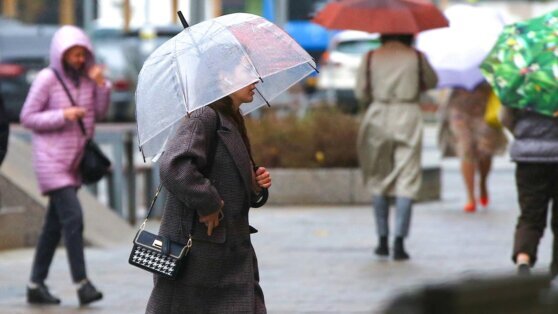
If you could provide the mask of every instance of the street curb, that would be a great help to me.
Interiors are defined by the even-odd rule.
[[[372,196],[363,183],[359,168],[302,169],[295,169],[277,168],[269,170],[272,176],[273,184],[270,190],[269,205],[325,205],[342,204],[346,205],[367,204],[371,202]],[[440,200],[441,191],[441,167],[430,166],[432,167],[423,167],[422,183],[418,198],[418,202]]]

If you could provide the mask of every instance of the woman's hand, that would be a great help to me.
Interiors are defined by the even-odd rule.
[[[221,208],[216,212],[206,216],[202,216],[199,218],[199,222],[203,223],[206,225],[207,229],[207,235],[210,236],[212,235],[213,229],[219,226],[220,217],[222,214],[222,209],[224,205],[224,201],[221,201]]]
[[[89,69],[88,74],[89,78],[96,82],[97,86],[103,86],[105,83],[105,79],[104,74],[105,68],[101,66],[97,65],[94,65]]]
[[[259,187],[264,188],[269,188],[271,185],[271,178],[270,174],[265,167],[258,167],[255,173],[256,175],[256,182]]]
[[[86,111],[85,108],[81,107],[69,107],[64,109],[63,114],[65,119],[69,121],[75,121],[85,116]]]

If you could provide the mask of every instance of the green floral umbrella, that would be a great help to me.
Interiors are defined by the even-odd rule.
[[[481,65],[481,71],[491,85],[503,104],[509,107],[530,110],[549,116],[558,116],[558,9],[540,17],[506,26],[489,55]]]

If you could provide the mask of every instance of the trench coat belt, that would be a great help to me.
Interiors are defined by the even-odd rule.
[[[386,99],[384,100],[376,100],[375,103],[382,105],[400,104],[403,105],[417,105],[418,101],[416,100],[404,100],[390,99]]]

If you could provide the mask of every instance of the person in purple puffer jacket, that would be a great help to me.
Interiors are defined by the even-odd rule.
[[[33,166],[41,192],[49,198],[43,229],[40,234],[32,268],[30,282],[27,288],[27,302],[35,304],[59,304],[60,300],[49,292],[45,282],[55,250],[63,234],[68,256],[72,278],[77,287],[79,303],[83,305],[102,299],[102,294],[91,284],[86,275],[84,256],[82,208],[77,197],[77,189],[82,185],[78,168],[87,138],[82,134],[77,119],[83,120],[88,139],[93,137],[95,121],[103,117],[108,109],[111,84],[104,77],[102,68],[94,63],[94,56],[90,40],[82,30],[73,26],[63,26],[53,36],[50,51],[50,66],[39,72],[30,89],[20,115],[20,120],[23,126],[32,130]],[[77,106],[73,106],[60,81],[56,79],[55,71],[60,75]]]

